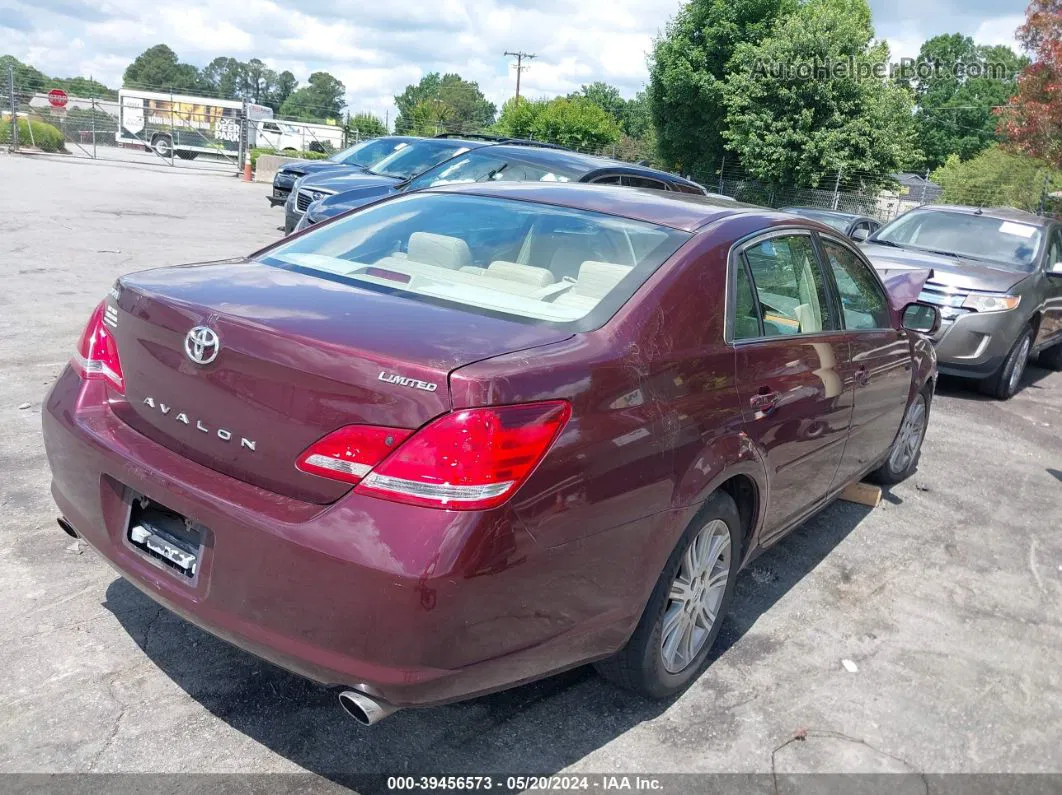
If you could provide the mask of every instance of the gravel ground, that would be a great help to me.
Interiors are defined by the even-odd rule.
[[[57,529],[40,429],[41,399],[69,356],[89,313],[119,274],[142,268],[245,253],[275,238],[282,214],[266,205],[266,187],[191,169],[134,168],[126,164],[0,154],[0,273],[7,287],[0,297],[0,457],[4,466],[0,522],[0,772],[314,773],[340,783],[359,773],[734,772],[807,771],[956,773],[1062,772],[1062,374],[1030,367],[1021,394],[1006,404],[984,399],[961,383],[944,383],[937,398],[919,473],[890,492],[879,509],[836,503],[764,555],[743,575],[712,666],[684,695],[670,703],[645,703],[614,689],[584,669],[472,702],[398,714],[368,731],[344,716],[329,693],[216,640],[159,608]],[[786,743],[803,730],[807,740]]]

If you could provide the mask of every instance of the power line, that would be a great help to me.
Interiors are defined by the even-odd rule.
[[[515,104],[519,105],[520,94],[521,74],[528,66],[523,65],[524,59],[530,60],[534,59],[537,55],[520,51],[513,52],[505,51],[504,56],[517,58],[515,67],[516,73],[516,87]]]

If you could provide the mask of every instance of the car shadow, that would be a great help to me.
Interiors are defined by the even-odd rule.
[[[461,703],[432,708],[400,711],[371,728],[362,727],[342,712],[332,691],[275,667],[208,634],[159,606],[120,577],[108,586],[105,604],[150,659],[181,689],[220,720],[303,769],[359,791],[383,790],[381,775],[418,775],[503,773],[550,774],[571,765],[637,725],[660,716],[674,701],[651,702],[611,686],[586,666],[533,683]],[[871,509],[838,501],[756,559],[737,581],[734,601],[709,660],[714,661],[731,652],[718,666],[763,661],[766,652],[744,649],[739,642],[759,618],[823,560],[862,520]],[[712,689],[713,668],[709,667],[691,687]]]
[[[967,400],[987,402],[998,402],[996,398],[984,394],[980,392],[976,381],[954,376],[940,375],[935,391],[941,395]],[[1030,361],[1023,375],[1017,395],[1024,389],[1043,389],[1041,382],[1052,375],[1053,371],[1039,366],[1035,361]]]

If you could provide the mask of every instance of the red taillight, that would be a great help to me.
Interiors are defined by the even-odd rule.
[[[368,426],[349,426],[329,434],[300,455],[295,464],[300,471],[357,484],[357,493],[421,506],[467,510],[492,508],[506,501],[535,468],[569,418],[572,410],[566,401],[550,401],[536,403],[461,410],[438,418],[418,431]]]
[[[124,394],[124,379],[116,342],[108,326],[108,320],[117,323],[115,314],[108,314],[106,302],[101,302],[94,311],[81,337],[73,362],[86,380],[99,379],[106,380],[119,393]]]
[[[571,407],[565,400],[462,410],[441,417],[423,428],[365,477],[355,491],[359,493],[422,506],[467,510],[491,508],[504,503],[535,468],[570,417]]]
[[[356,425],[342,428],[321,439],[300,455],[295,464],[301,471],[351,483],[358,483],[377,464],[394,451],[395,447],[408,437],[412,430]]]

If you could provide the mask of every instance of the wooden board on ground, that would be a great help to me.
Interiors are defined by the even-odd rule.
[[[881,487],[866,483],[859,482],[850,484],[840,493],[839,498],[843,500],[860,504],[865,505],[872,508],[877,507],[881,500],[882,494]]]

